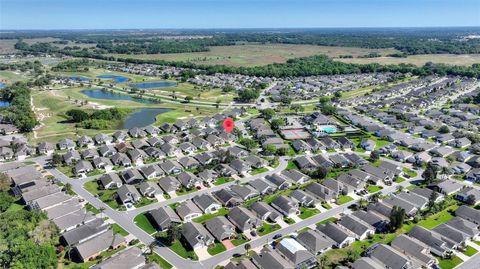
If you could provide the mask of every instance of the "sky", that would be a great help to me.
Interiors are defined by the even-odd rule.
[[[0,29],[141,29],[224,28],[312,28],[335,27],[420,27],[443,26],[480,26],[480,0],[474,0],[155,0],[0,0]]]

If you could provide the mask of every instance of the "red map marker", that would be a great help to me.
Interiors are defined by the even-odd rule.
[[[223,123],[223,127],[226,132],[228,133],[232,132],[232,131],[234,127],[234,123],[233,119],[229,118],[226,118]]]

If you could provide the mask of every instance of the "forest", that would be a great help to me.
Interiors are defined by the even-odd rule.
[[[23,132],[28,132],[32,130],[38,123],[35,115],[31,108],[30,103],[31,91],[27,83],[21,82],[17,82],[12,84],[2,90],[1,95],[2,99],[9,102],[11,105],[1,112],[6,118],[16,126]]]

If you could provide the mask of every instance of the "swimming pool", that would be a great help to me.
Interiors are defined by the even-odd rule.
[[[334,126],[323,126],[318,129],[322,132],[329,133],[335,133],[337,132],[337,128]]]

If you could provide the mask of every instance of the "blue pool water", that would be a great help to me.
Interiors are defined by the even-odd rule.
[[[127,81],[128,79],[127,77],[112,75],[99,75],[101,76],[97,76],[96,78],[105,79],[113,79],[115,83],[122,83]]]
[[[161,114],[169,111],[172,109],[164,108],[142,108],[136,110],[129,114],[122,124],[122,128],[125,129],[129,129],[135,127],[141,128],[149,125],[155,123],[157,114]]]
[[[328,133],[333,133],[337,132],[337,129],[334,127],[324,127],[320,130],[323,132]]]
[[[171,87],[175,86],[178,84],[176,82],[172,82],[161,81],[157,82],[152,82],[138,83],[128,84],[128,86],[133,87],[144,89],[156,88],[160,88]]]
[[[0,107],[6,107],[10,105],[10,103],[6,101],[0,101]]]
[[[128,95],[109,91],[100,89],[85,89],[87,90],[82,90],[81,92],[91,98],[97,99],[116,100],[123,100],[132,101],[140,103],[150,104],[154,104],[159,103],[153,100],[148,100],[140,98],[133,97]]]
[[[89,78],[73,75],[75,76],[69,76],[68,78],[72,80],[88,81],[90,81],[90,80]]]
[[[4,88],[6,86],[5,83],[0,83],[0,89]]]

